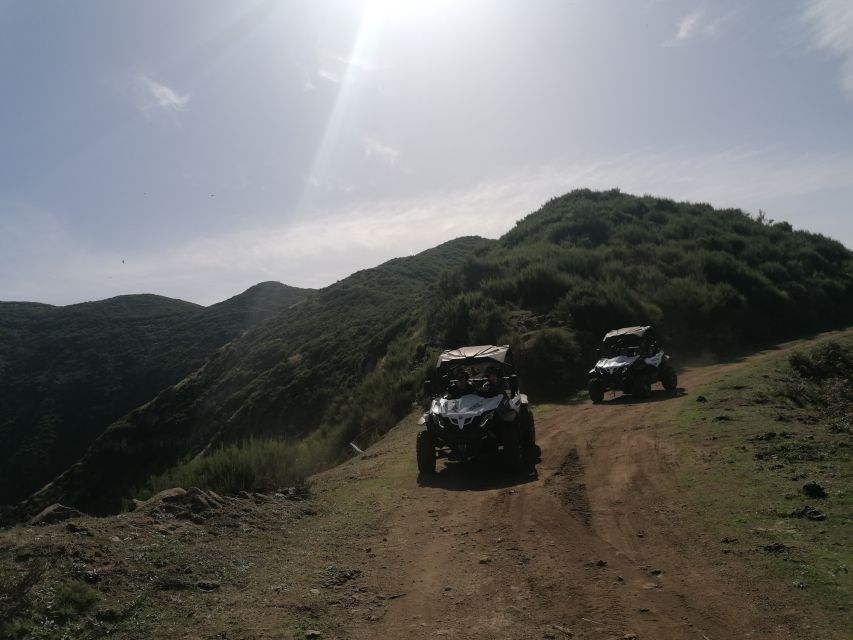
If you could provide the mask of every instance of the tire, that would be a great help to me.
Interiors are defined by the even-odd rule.
[[[677,389],[678,380],[676,370],[672,367],[667,365],[661,376],[661,382],[664,388],[669,391]]]
[[[523,460],[523,453],[518,429],[515,424],[510,424],[503,429],[502,440],[503,448],[501,452],[501,457],[503,465],[506,471],[513,474],[518,473],[522,470]]]
[[[528,408],[524,413],[524,427],[523,434],[521,438],[521,444],[525,449],[535,447],[535,423],[533,414]]]
[[[632,394],[635,398],[648,398],[651,394],[651,386],[646,375],[638,375],[633,381],[631,386]]]
[[[436,468],[436,453],[432,438],[428,431],[420,431],[417,436],[416,444],[417,464],[419,473],[423,475],[431,475],[435,474]]]
[[[604,397],[604,387],[602,383],[597,379],[590,379],[588,386],[589,397],[593,403],[599,403],[603,401]]]

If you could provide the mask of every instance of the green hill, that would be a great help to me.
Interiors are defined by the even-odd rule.
[[[443,344],[482,343],[496,338],[513,341],[538,364],[527,369],[526,381],[551,394],[582,383],[598,342],[608,328],[655,323],[674,352],[683,355],[727,353],[853,321],[853,254],[840,243],[816,234],[793,230],[789,224],[753,218],[738,209],[717,210],[706,204],[680,203],[650,196],[636,197],[616,191],[598,192],[582,190],[554,199],[519,223],[494,246],[445,275],[429,312],[428,323],[431,339]]]
[[[77,461],[108,425],[203,364],[209,355],[248,327],[303,298],[308,292],[276,283],[262,283],[227,301],[207,307],[153,295],[130,295],[62,307],[24,302],[0,302],[0,443],[0,503],[9,503],[26,497]]]
[[[327,428],[339,434],[341,423],[358,430],[364,424],[393,426],[396,416],[409,408],[421,375],[407,372],[417,351],[413,334],[419,325],[432,287],[444,270],[457,265],[489,242],[479,238],[460,238],[412,257],[395,259],[375,268],[361,271],[322,290],[254,328],[219,351],[200,368],[178,384],[161,392],[156,398],[114,423],[76,464],[27,504],[28,512],[47,502],[65,501],[94,512],[115,510],[133,487],[145,482],[149,476],[219,444],[234,442],[250,436],[301,437],[311,432],[325,435]],[[394,379],[381,382],[386,387],[365,398],[365,384],[385,370],[382,361],[391,357],[394,362]],[[393,360],[395,348],[400,350],[405,364]],[[423,347],[417,356],[424,361]]]
[[[112,425],[77,464],[21,507],[25,513],[58,500],[95,512],[111,511],[134,492],[149,492],[169,484],[198,485],[228,491],[291,481],[345,456],[349,439],[365,443],[377,438],[412,407],[439,347],[509,342],[516,348],[525,389],[535,400],[563,397],[583,384],[598,341],[606,330],[619,326],[656,323],[675,356],[728,353],[853,321],[853,253],[836,241],[735,210],[717,210],[706,204],[680,203],[656,197],[580,190],[552,200],[497,241],[466,237],[350,276],[252,329],[210,358],[200,369]]]

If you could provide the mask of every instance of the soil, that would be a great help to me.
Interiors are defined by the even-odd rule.
[[[710,553],[697,541],[697,533],[684,528],[680,516],[685,506],[672,501],[672,468],[677,462],[666,442],[660,440],[654,427],[668,412],[666,405],[692,401],[688,390],[716,378],[737,363],[680,371],[681,388],[674,393],[656,389],[643,401],[609,394],[603,403],[562,406],[537,416],[537,430],[543,458],[533,474],[509,484],[504,476],[491,472],[485,464],[466,468],[448,463],[431,481],[412,479],[400,489],[409,497],[386,518],[387,538],[363,573],[372,590],[407,594],[387,604],[380,619],[352,625],[351,637],[468,638],[623,638],[634,634],[640,639],[790,638],[745,597],[746,589],[721,576],[715,567],[720,551],[715,546]]]

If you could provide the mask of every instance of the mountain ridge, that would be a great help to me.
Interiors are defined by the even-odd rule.
[[[56,306],[39,303],[0,302],[0,440],[4,445],[0,451],[0,503],[21,499],[72,465],[106,426],[199,366],[214,350],[237,335],[244,328],[303,297],[310,291],[284,286],[253,288],[227,301],[207,307],[154,294],[129,294],[98,301]]]
[[[374,441],[412,408],[438,349],[466,344],[509,343],[514,344],[526,391],[536,399],[560,398],[585,383],[586,371],[603,332],[616,326],[655,323],[679,356],[734,352],[751,345],[849,323],[853,318],[853,254],[837,241],[751,216],[738,209],[717,210],[706,204],[583,189],[553,199],[520,221],[500,239],[460,238],[408,258],[397,258],[323,288],[253,328],[218,351],[182,381],[113,423],[77,465],[21,506],[27,514],[52,501],[65,500],[96,513],[113,511],[132,495],[169,483],[173,470],[198,485],[210,481],[210,469],[198,464],[205,456],[243,446],[263,447],[265,437],[292,442],[294,454],[282,461],[282,478],[289,482],[343,458],[353,437],[363,444]],[[253,469],[224,469],[234,477],[229,490],[252,489]],[[90,486],[107,487],[94,495]]]

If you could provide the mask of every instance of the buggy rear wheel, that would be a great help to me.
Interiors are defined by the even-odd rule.
[[[638,375],[634,380],[631,386],[632,395],[636,398],[648,398],[651,394],[651,386],[648,378],[644,375]]]
[[[436,468],[436,454],[434,444],[431,436],[428,431],[422,431],[417,434],[416,446],[417,464],[419,473],[425,475],[431,475],[435,474]]]
[[[674,368],[668,365],[662,373],[661,378],[662,386],[667,390],[671,391],[677,389],[678,380],[676,372]]]

